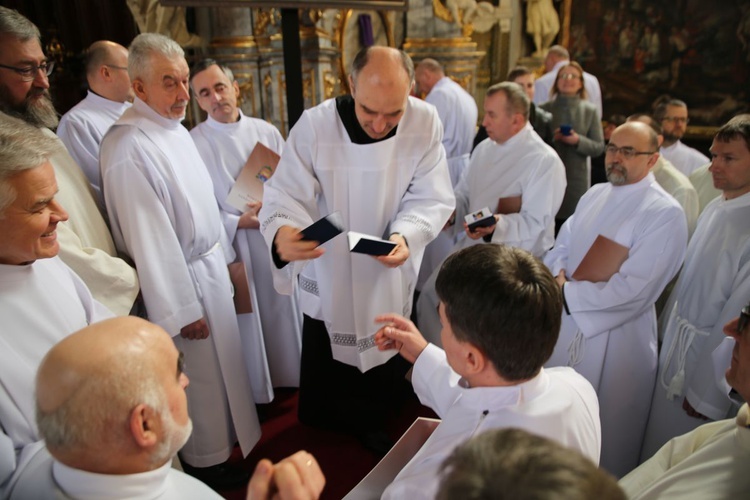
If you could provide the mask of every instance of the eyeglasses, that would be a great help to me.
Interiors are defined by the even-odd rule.
[[[671,122],[676,123],[688,124],[689,122],[689,118],[685,117],[668,117],[663,117],[663,121]]]
[[[580,79],[582,78],[578,75],[574,74],[567,73],[569,74],[562,74],[558,75],[558,79],[565,80]]]
[[[737,329],[738,333],[742,334],[743,332],[750,323],[750,304],[749,304],[743,308],[739,317]]]
[[[119,66],[110,64],[103,64],[103,66],[108,66],[106,67],[122,70],[128,71],[128,67]]]
[[[52,73],[54,66],[54,61],[45,61],[37,66],[17,67],[0,64],[0,68],[11,69],[21,76],[23,81],[30,81],[35,79],[38,71],[41,70],[47,77]]]
[[[639,155],[650,155],[656,152],[648,151],[644,152],[638,151],[631,147],[618,147],[612,144],[608,144],[605,149],[606,154],[611,155],[621,154],[623,158],[627,159],[631,159]]]

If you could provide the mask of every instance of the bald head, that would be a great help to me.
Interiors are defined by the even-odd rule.
[[[605,161],[605,168],[608,181],[615,186],[627,185],[637,183],[646,177],[658,159],[658,138],[656,133],[648,124],[638,121],[629,121],[615,129],[612,134],[606,150]]]
[[[89,88],[94,92],[104,98],[117,102],[133,101],[133,93],[130,80],[128,74],[128,50],[123,46],[111,41],[102,40],[93,43],[86,51],[86,72]]]
[[[51,454],[67,465],[92,472],[113,473],[142,472],[163,465],[179,448],[174,449],[170,434],[174,422],[170,410],[170,393],[181,381],[180,356],[168,334],[158,326],[136,317],[119,317],[91,325],[65,338],[50,350],[39,367],[36,384],[37,424]],[[178,408],[185,413],[180,425],[189,424],[185,408]]]
[[[359,51],[353,63],[349,83],[352,96],[355,102],[355,110],[358,122],[365,132],[373,139],[383,139],[396,127],[406,109],[408,97],[413,85],[414,73],[413,64],[410,57],[402,51],[393,48],[373,46]]]
[[[420,93],[428,94],[439,80],[446,76],[445,75],[442,65],[434,59],[426,58],[421,61],[416,67],[415,72],[415,79]]]

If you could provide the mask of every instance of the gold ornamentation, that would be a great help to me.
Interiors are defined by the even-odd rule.
[[[323,76],[324,92],[324,99],[329,99],[334,97],[336,90],[337,79],[331,71],[325,71]]]
[[[449,23],[454,23],[456,21],[448,8],[443,4],[441,0],[432,0],[433,7],[433,11],[436,17]]]
[[[239,84],[240,94],[238,101],[238,106],[241,107],[242,103],[246,97],[249,99],[251,106],[251,116],[256,117],[257,115],[257,111],[254,92],[254,82],[253,75],[249,73],[239,73],[235,75],[237,80],[243,80],[243,84]]]

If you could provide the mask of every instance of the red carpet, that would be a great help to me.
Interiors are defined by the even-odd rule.
[[[341,500],[380,460],[351,436],[314,428],[301,424],[297,419],[297,389],[275,389],[276,396],[274,402],[264,406],[265,420],[262,424],[262,437],[248,457],[242,461],[239,449],[235,450],[236,461],[244,468],[252,472],[260,459],[267,458],[275,462],[301,449],[308,451],[316,457],[326,477],[326,486],[321,497],[324,500]],[[387,423],[388,432],[395,442],[400,436],[418,416],[435,417],[431,410],[418,404],[416,398],[401,414]],[[222,496],[231,500],[245,499],[245,488],[233,491],[221,491]]]

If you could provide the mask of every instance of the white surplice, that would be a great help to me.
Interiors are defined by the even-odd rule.
[[[258,142],[279,154],[283,151],[284,141],[277,129],[263,120],[247,117],[240,111],[240,120],[230,123],[221,123],[209,117],[190,132],[213,180],[214,192],[219,205],[225,228],[238,256],[245,264],[250,285],[253,308],[253,313],[237,315],[254,396],[255,403],[268,403],[274,398],[273,387],[295,387],[299,386],[302,317],[297,302],[297,294],[283,295],[275,291],[265,242],[258,229],[237,229],[241,212],[226,202],[227,196],[246,161]]]
[[[334,359],[365,371],[388,360],[395,352],[380,351],[375,347],[373,337],[379,327],[373,320],[379,314],[395,311],[409,317],[414,287],[425,246],[436,237],[454,209],[454,198],[441,141],[442,129],[435,108],[410,96],[394,137],[371,144],[353,144],[338,114],[335,100],[329,100],[305,112],[292,130],[275,175],[265,184],[264,204],[260,214],[262,232],[269,247],[281,225],[303,228],[321,217],[339,210],[345,229],[386,238],[393,233],[400,233],[408,243],[410,257],[401,267],[390,269],[368,255],[349,253],[346,235],[340,235],[324,245],[325,255],[313,261],[297,261],[277,270],[273,264],[275,288],[282,293],[291,293],[299,275],[301,311],[313,318],[325,321],[331,340]]]
[[[36,260],[30,265],[0,265],[0,316],[2,323],[0,327],[0,429],[0,497],[4,497],[3,490],[13,483],[23,469],[43,446],[39,439],[35,416],[34,386],[37,368],[48,351],[59,341],[70,334],[92,323],[112,317],[112,313],[94,299],[80,278],[58,258]]]
[[[531,380],[512,386],[470,388],[449,366],[444,351],[429,343],[414,363],[412,383],[421,402],[434,410],[443,420],[425,443],[384,492],[382,499],[434,499],[439,481],[438,470],[443,461],[456,447],[472,437],[488,430],[500,428],[519,428],[550,439],[578,451],[595,463],[599,461],[601,438],[597,397],[590,383],[572,369],[563,367],[544,369]]]
[[[680,172],[689,177],[695,170],[708,163],[710,163],[710,159],[696,149],[690,147],[678,140],[672,145],[668,147],[662,146],[659,151],[660,155],[669,160]]]
[[[469,167],[456,189],[456,220],[453,231],[463,233],[464,216],[486,207],[492,211],[496,210],[500,198],[521,196],[520,213],[501,215],[491,239],[492,243],[519,247],[540,258],[553,246],[555,216],[562,202],[566,185],[565,167],[556,152],[538,136],[528,122],[523,129],[503,144],[487,139],[478,145],[472,155]],[[435,283],[440,266],[439,262],[423,287],[417,306],[420,331],[430,341],[441,347],[440,334],[441,327],[437,309],[439,300],[435,291]],[[452,252],[485,242],[464,237],[458,240]]]
[[[660,156],[652,169],[655,178],[659,185],[679,203],[685,213],[688,226],[688,236],[690,237],[695,229],[699,213],[699,208],[698,193],[688,178],[678,170],[665,158]]]
[[[100,211],[89,183],[82,171],[53,132],[45,128],[41,128],[43,133],[58,140],[61,149],[50,157],[50,162],[53,166],[59,190],[56,196],[57,200],[69,214],[69,220],[58,224],[57,231],[60,248],[59,256],[84,282],[94,298],[103,304],[118,316],[127,315],[132,308],[139,291],[138,277],[134,268],[117,256],[117,251],[108,227]]]
[[[554,85],[557,78],[557,74],[562,67],[570,62],[566,61],[559,61],[551,70],[535,80],[535,92],[533,102],[537,106],[551,100],[550,92]],[[603,118],[603,109],[601,88],[597,77],[584,71],[584,87],[587,93],[587,100],[593,104],[597,109],[599,118]]]
[[[750,193],[731,200],[720,197],[711,202],[700,217],[697,228],[689,244],[683,269],[665,310],[665,317],[660,326],[664,338],[659,359],[659,371],[641,457],[645,460],[671,438],[696,428],[705,421],[687,415],[681,407],[684,396],[697,411],[714,420],[726,418],[733,409],[728,395],[729,387],[724,378],[724,374],[730,362],[731,354],[718,348],[724,339],[723,326],[737,315],[750,299]]]
[[[12,494],[10,500],[42,499],[73,500],[117,500],[138,499],[161,500],[219,500],[223,497],[197,479],[171,467],[171,461],[154,470],[138,473],[113,475],[88,472],[70,467],[51,458],[38,472],[34,482],[28,481],[19,482]]]
[[[474,97],[453,80],[446,76],[437,81],[425,98],[425,101],[435,106],[444,129],[442,143],[445,148],[452,184],[455,187],[468,160],[468,156],[471,152],[478,118],[478,109]]]
[[[651,458],[621,480],[619,484],[630,500],[669,500],[738,499],[747,498],[750,488],[750,475],[747,470],[747,465],[750,461],[750,414],[745,403],[736,418],[705,424],[688,434],[675,438],[665,445]]]
[[[98,202],[102,205],[100,182],[99,161],[99,149],[102,138],[111,125],[132,105],[128,102],[123,103],[107,99],[89,90],[86,97],[61,117],[56,133],[64,144],[70,154],[84,172],[96,195]]]
[[[109,130],[102,142],[101,152],[102,186],[115,241],[120,250],[131,257],[138,267],[144,299],[149,319],[162,327],[172,336],[177,347],[185,353],[186,373],[191,381],[187,391],[189,412],[194,424],[194,432],[180,453],[190,465],[201,467],[214,465],[227,460],[232,450],[236,435],[246,456],[260,437],[260,429],[247,375],[225,256],[220,244],[226,238],[208,172],[188,132],[179,121],[162,117],[141,100],[137,100]],[[206,319],[211,334],[206,340],[188,340],[179,336],[181,328],[202,318]]]
[[[570,315],[563,311],[560,337],[552,356],[546,366],[571,365],[591,382],[599,396],[602,427],[602,466],[620,477],[636,467],[649,409],[650,399],[656,377],[657,357],[657,333],[654,303],[666,285],[678,271],[683,260],[687,241],[687,226],[684,213],[679,204],[656,183],[653,174],[634,184],[614,187],[611,183],[594,185],[581,199],[574,215],[562,226],[554,247],[543,260],[555,276],[564,268],[568,279],[563,291]],[[599,234],[629,249],[627,258],[608,282],[573,281],[571,277]]]

